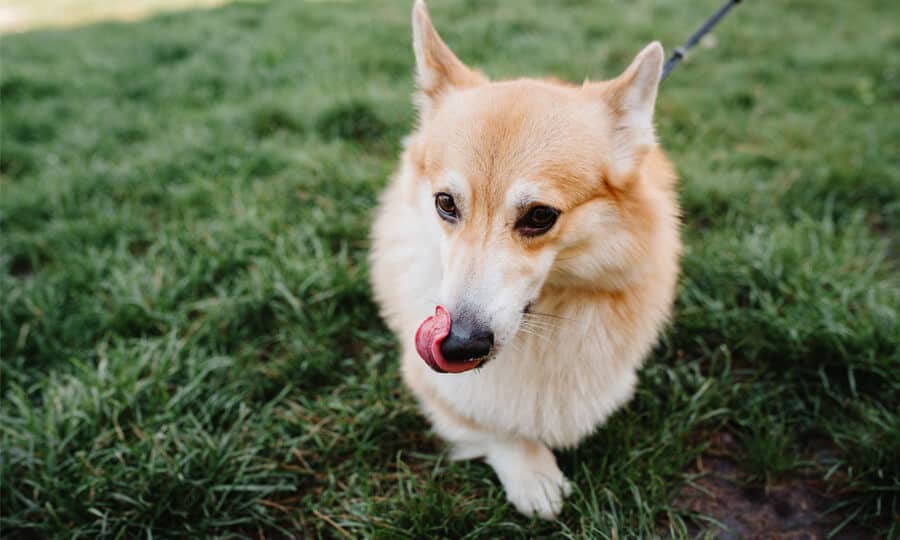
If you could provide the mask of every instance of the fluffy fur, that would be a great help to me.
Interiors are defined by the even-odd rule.
[[[422,0],[413,7],[414,49],[417,67],[419,125],[407,140],[400,168],[383,195],[372,232],[372,282],[383,316],[403,346],[402,373],[437,432],[451,445],[456,459],[483,458],[495,469],[509,499],[522,513],[554,518],[570,488],[550,449],[574,446],[632,397],[637,370],[669,317],[677,280],[680,244],[674,173],[654,138],[653,111],[664,54],[658,42],[647,46],[621,76],[609,81],[576,85],[533,79],[492,82],[457,59],[434,30]],[[495,333],[495,348],[481,369],[459,374],[439,374],[429,369],[415,351],[414,334],[421,321],[433,313],[435,304],[475,312]],[[550,232],[530,239],[513,228],[524,208],[537,203],[562,211]],[[460,212],[459,223],[446,223],[435,211],[434,195],[439,192],[452,193]]]

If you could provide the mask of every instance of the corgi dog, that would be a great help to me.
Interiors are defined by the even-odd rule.
[[[373,289],[383,318],[402,344],[402,376],[436,431],[449,445],[453,459],[483,458],[495,470],[510,502],[522,513],[553,519],[572,487],[559,468],[552,450],[573,447],[632,397],[638,370],[670,317],[679,272],[680,224],[674,169],[657,145],[652,119],[664,58],[659,42],[648,44],[621,75],[608,81],[572,85],[554,80],[525,78],[495,82],[460,61],[435,31],[423,0],[415,1],[412,16],[419,124],[406,140],[399,169],[381,197],[372,228],[370,264]]]

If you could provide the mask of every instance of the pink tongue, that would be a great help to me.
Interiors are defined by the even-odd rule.
[[[452,323],[450,314],[443,306],[437,305],[435,311],[435,315],[427,318],[419,327],[415,336],[415,340],[417,352],[432,369],[439,372],[459,373],[473,369],[482,362],[476,360],[461,362],[452,362],[445,359],[441,352],[441,343],[449,335]]]

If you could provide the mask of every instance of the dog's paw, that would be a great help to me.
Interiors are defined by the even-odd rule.
[[[545,444],[531,439],[506,437],[495,437],[494,441],[488,441],[486,445],[486,461],[495,471],[504,488],[508,501],[521,513],[529,517],[536,515],[545,519],[554,519],[562,509],[564,498],[571,493],[572,487],[559,468],[553,453]]]
[[[568,496],[572,490],[571,484],[558,469],[548,474],[544,471],[523,471],[504,481],[507,498],[519,512],[529,517],[536,515],[544,519],[554,519],[561,511],[564,498]]]

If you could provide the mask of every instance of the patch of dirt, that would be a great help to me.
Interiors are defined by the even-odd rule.
[[[723,526],[701,519],[696,520],[691,534],[699,536],[704,533],[723,540],[776,540],[824,540],[847,517],[836,513],[825,513],[838,501],[827,493],[825,484],[819,479],[801,475],[783,478],[768,486],[748,482],[746,473],[742,471],[734,457],[740,455],[739,443],[729,433],[714,433],[710,447],[689,472],[699,476],[693,483],[682,488],[674,501],[675,507],[712,518]],[[849,524],[831,538],[837,540],[872,539],[872,531]]]
[[[32,276],[34,272],[34,269],[30,259],[24,256],[15,256],[9,264],[9,273],[14,276],[20,278],[27,278]]]

